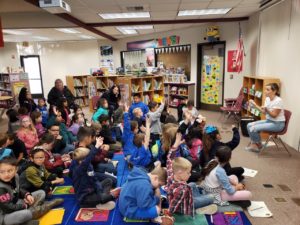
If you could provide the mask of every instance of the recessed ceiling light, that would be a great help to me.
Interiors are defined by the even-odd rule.
[[[33,38],[41,40],[52,40],[50,38],[41,36],[33,36]]]
[[[58,29],[54,29],[61,32],[66,33],[73,34],[80,33],[82,33],[74,29],[66,28],[56,28]]]
[[[5,29],[3,29],[3,33],[7,34],[20,35],[29,35],[32,33],[24,31],[20,30]]]
[[[104,19],[120,19],[137,18],[150,18],[150,13],[148,12],[128,12],[126,13],[99,13],[98,15]]]
[[[128,30],[138,30],[149,29],[153,29],[153,25],[143,25],[139,26],[121,26],[120,28]]]
[[[92,36],[86,35],[79,35],[80,38],[87,39],[96,39]]]
[[[178,16],[193,16],[210,15],[219,15],[228,13],[231,9],[232,8],[221,8],[217,9],[209,9],[193,10],[183,10],[178,12]]]
[[[117,27],[117,28],[121,33],[126,34],[137,34],[137,31],[134,29],[124,29],[121,27]]]

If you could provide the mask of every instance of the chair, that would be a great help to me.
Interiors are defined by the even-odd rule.
[[[289,110],[284,110],[285,122],[285,126],[283,130],[279,132],[276,132],[262,131],[269,134],[269,137],[265,143],[263,148],[261,150],[259,154],[261,154],[263,150],[267,147],[267,144],[271,141],[273,141],[275,144],[278,150],[279,150],[279,148],[278,143],[282,143],[281,144],[288,153],[290,157],[291,155],[288,149],[280,137],[280,135],[284,135],[287,132],[290,119],[290,118],[292,114]]]
[[[240,90],[240,91],[237,98],[228,98],[224,99],[225,103],[225,106],[233,106],[237,100],[240,95],[243,95],[243,86]]]
[[[100,96],[93,96],[92,99],[92,106],[93,110],[97,110],[97,103],[100,98]]]
[[[242,104],[244,99],[244,95],[242,94],[240,95],[239,95],[234,104],[230,106],[224,106],[220,107],[220,109],[224,115],[224,117],[225,117],[227,113],[227,117],[225,122],[232,116],[234,116],[235,119],[238,124],[240,123],[240,116],[242,108]]]

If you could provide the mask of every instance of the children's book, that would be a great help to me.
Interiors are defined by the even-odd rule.
[[[58,209],[53,209],[51,210],[46,214],[39,219],[39,225],[48,225],[61,224],[63,220],[64,212],[65,214],[65,209],[61,208],[56,208]]]
[[[251,206],[247,208],[248,212],[249,212],[250,216],[255,217],[272,217],[273,215],[269,209],[267,208],[266,204],[262,201],[251,201]]]
[[[80,222],[100,222],[107,221],[109,216],[109,210],[102,210],[95,208],[80,208],[80,209],[75,219],[75,221]]]
[[[259,171],[247,168],[244,168],[244,172],[243,175],[249,177],[255,177],[258,172]]]
[[[241,212],[226,212],[222,213],[219,213],[215,214],[211,217],[212,219],[211,223],[212,222],[215,225],[225,225],[223,224],[230,225],[243,225],[243,221],[241,216],[240,213]]]
[[[126,217],[124,217],[124,222],[129,223],[147,223],[150,221],[148,220],[144,220],[134,219],[130,219]]]
[[[53,195],[63,195],[74,194],[75,192],[73,186],[56,186],[52,192]]]

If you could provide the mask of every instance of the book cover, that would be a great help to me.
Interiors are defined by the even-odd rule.
[[[42,225],[48,225],[61,224],[63,220],[64,212],[65,214],[65,209],[61,208],[57,208],[59,209],[53,209],[51,210],[46,214],[40,218],[39,219],[39,224]]]
[[[107,221],[109,216],[109,210],[102,210],[95,208],[81,208],[78,213],[75,219],[75,221],[80,222],[100,222]]]
[[[61,195],[74,194],[75,192],[73,186],[57,186],[57,188],[56,186],[52,192],[53,195]]]

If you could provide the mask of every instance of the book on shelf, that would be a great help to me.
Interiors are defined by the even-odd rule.
[[[87,86],[87,78],[83,78],[83,85],[86,86]]]
[[[158,81],[154,79],[154,90],[160,90],[162,86],[162,82],[160,81]]]
[[[143,102],[147,105],[149,104],[150,100],[150,99],[149,95],[145,95],[143,96],[144,98]]]
[[[75,105],[76,104],[80,106],[85,106],[83,99],[79,98],[80,99],[75,99],[74,103],[75,101]]]
[[[108,87],[111,88],[114,84],[113,80],[109,79],[108,80]]]
[[[178,90],[178,94],[181,95],[187,95],[188,93],[188,92],[187,88],[179,88]]]
[[[74,85],[77,86],[83,86],[81,80],[78,78],[74,78]]]
[[[135,84],[132,84],[132,92],[134,92],[134,93],[139,91],[140,86]]]
[[[84,89],[82,88],[76,88],[75,91],[75,97],[81,97],[85,95],[84,93]]]
[[[146,81],[143,81],[143,90],[145,91],[149,91],[151,87],[151,83]]]
[[[97,80],[96,85],[98,90],[99,89],[107,89],[107,86],[106,85],[102,80],[98,79]]]

